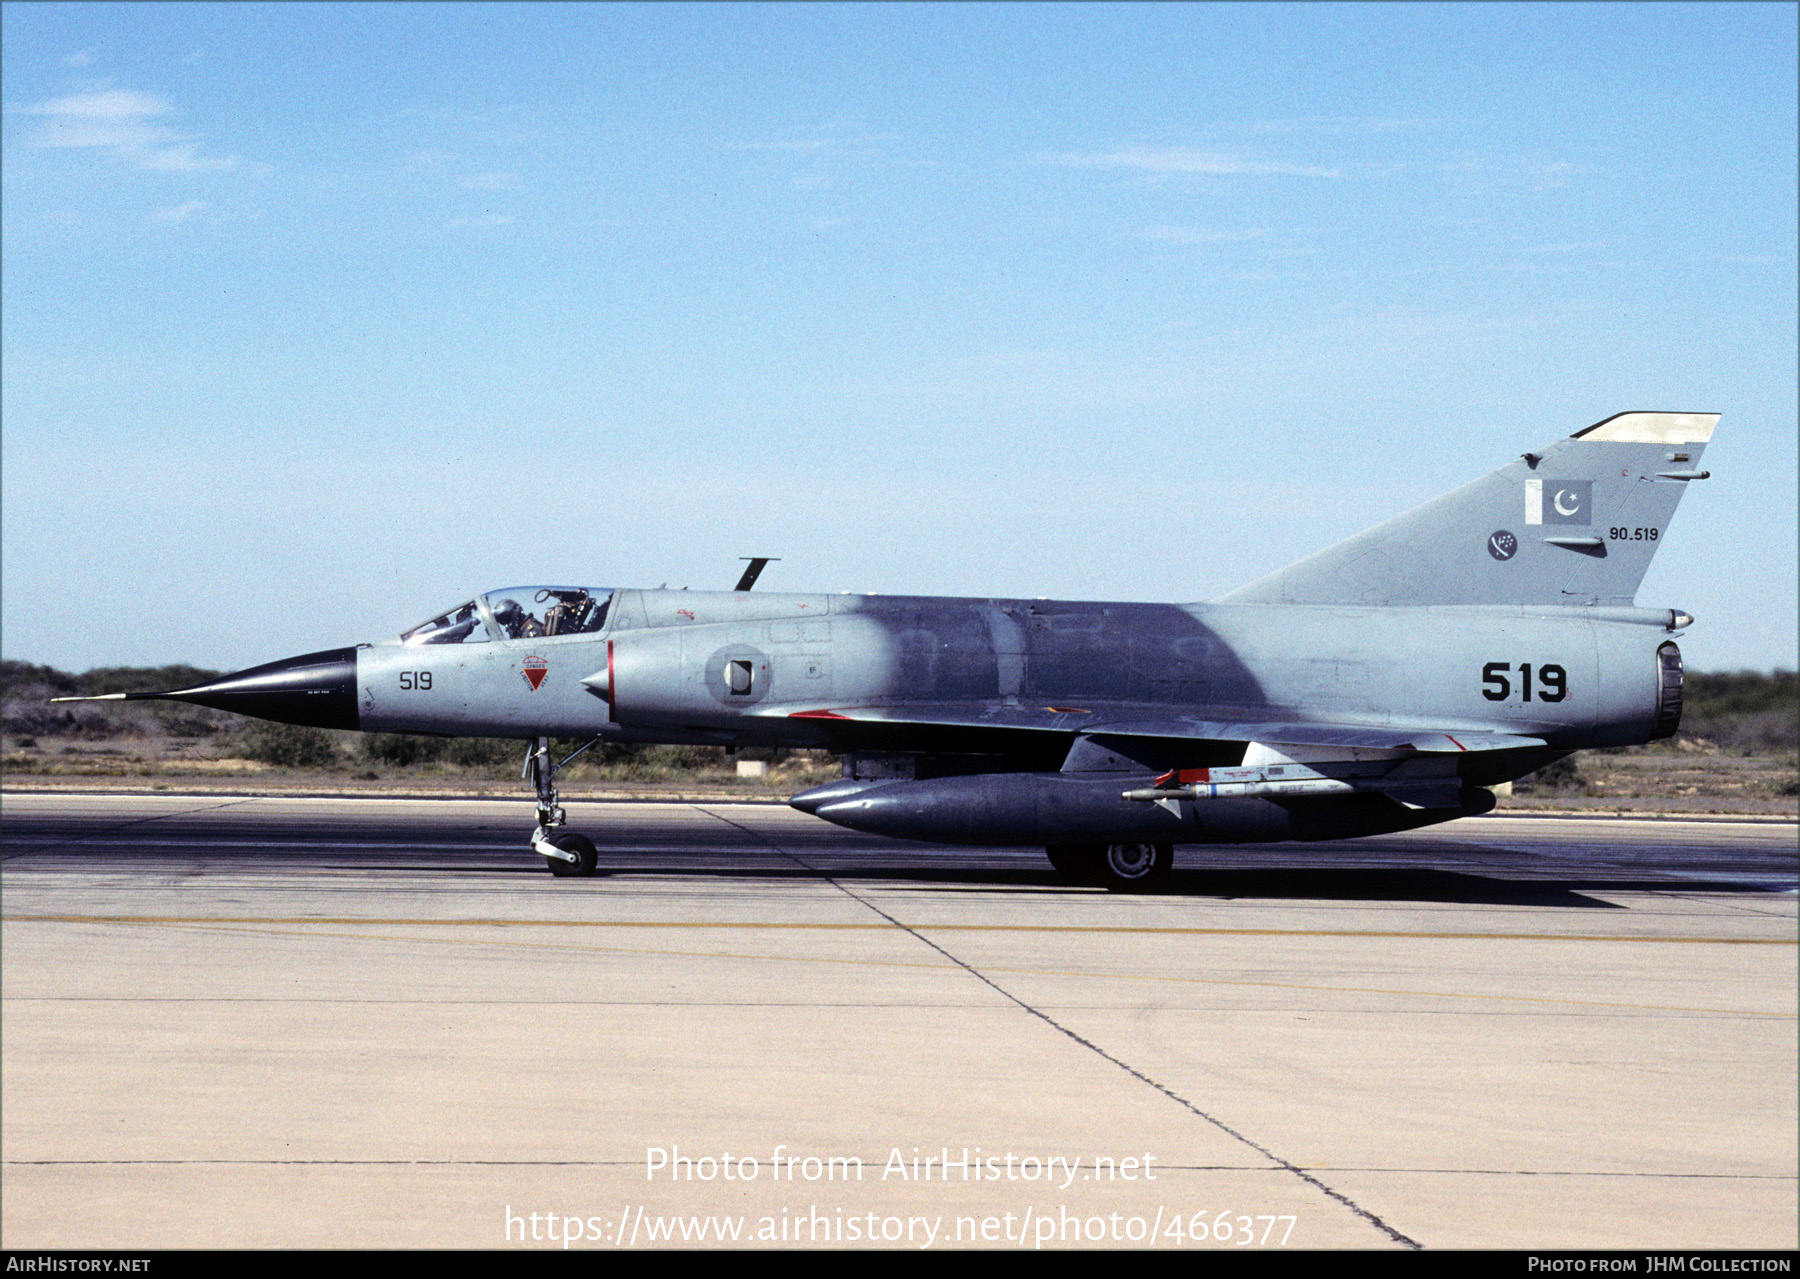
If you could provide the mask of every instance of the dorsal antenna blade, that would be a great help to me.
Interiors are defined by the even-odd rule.
[[[766,565],[780,557],[739,557],[748,561],[747,567],[734,588],[737,591],[748,591],[752,589]]]

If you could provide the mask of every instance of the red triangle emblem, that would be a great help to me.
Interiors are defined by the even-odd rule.
[[[539,690],[547,674],[548,666],[547,662],[540,657],[528,656],[522,662],[522,674],[533,691]]]

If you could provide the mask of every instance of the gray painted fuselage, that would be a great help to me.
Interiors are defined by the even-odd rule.
[[[374,644],[357,650],[357,699],[364,731],[575,737],[883,750],[1005,753],[1036,744],[1038,756],[1061,758],[1075,738],[1121,724],[1307,722],[1527,735],[1558,751],[1647,741],[1659,706],[1658,648],[1671,636],[1669,611],[1521,606],[1407,607],[1108,603],[685,591],[619,591],[604,633],[463,645]],[[1524,699],[1519,667],[1563,671],[1559,700]],[[1538,766],[1534,755],[1480,760],[1481,781],[1492,784]],[[924,723],[910,708],[963,706],[956,723]],[[735,693],[720,674],[734,661],[750,664],[749,690]],[[839,706],[896,711],[892,719],[836,719]],[[1507,696],[1482,674],[1496,663],[1507,672]],[[537,688],[525,676],[527,657],[546,670]],[[429,689],[402,677],[430,671]]]
[[[1051,712],[1069,738],[1126,717],[1255,722],[1267,718],[1531,734],[1562,750],[1643,742],[1657,711],[1658,647],[1669,639],[1669,610],[1472,606],[1393,607],[1119,603],[621,590],[603,634],[441,646],[367,645],[357,651],[358,706],[364,731],[619,737],[688,729],[697,739],[735,745],[824,746],[883,726],[794,717],[837,707],[966,703],[993,708],[996,731],[1007,726],[1007,707]],[[1515,674],[1507,698],[1492,699],[1481,672],[1491,663],[1561,667],[1567,674],[1560,701],[1524,700]],[[734,695],[719,676],[732,659],[753,664],[750,692]],[[524,676],[525,658],[541,658],[548,671],[536,689]],[[402,687],[401,672],[431,671],[430,688]],[[960,726],[948,726],[936,749],[965,747]]]

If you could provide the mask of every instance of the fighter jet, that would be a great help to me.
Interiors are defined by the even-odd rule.
[[[842,755],[842,778],[791,797],[793,808],[855,830],[941,843],[1041,846],[1064,876],[1121,890],[1149,890],[1169,874],[1175,845],[1330,839],[1394,832],[1482,813],[1495,805],[1491,789],[1582,748],[1634,745],[1673,735],[1681,718],[1683,666],[1674,638],[1694,620],[1682,610],[1635,607],[1635,593],[1688,483],[1708,478],[1697,466],[1718,414],[1629,411],[1521,456],[1480,479],[1210,602],[1183,604],[753,592],[759,560],[730,592],[531,586],[488,591],[390,639],[275,661],[191,688],[111,698],[166,698],[293,724],[368,731],[521,738],[538,809],[529,843],[557,877],[592,874],[596,845],[567,828],[556,779],[550,739],[820,748]]]

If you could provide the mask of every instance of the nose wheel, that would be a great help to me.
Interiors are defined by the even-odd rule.
[[[597,849],[591,840],[577,833],[564,832],[549,837],[545,842],[572,860],[546,854],[545,859],[551,874],[557,877],[585,877],[593,874],[597,864]]]
[[[566,820],[565,810],[559,805],[554,775],[594,742],[587,743],[559,763],[552,759],[549,739],[540,737],[529,747],[524,770],[525,777],[532,782],[536,796],[537,825],[530,839],[531,848],[543,855],[550,874],[556,877],[587,877],[593,874],[597,865],[597,848],[591,840],[579,834],[560,830]]]

